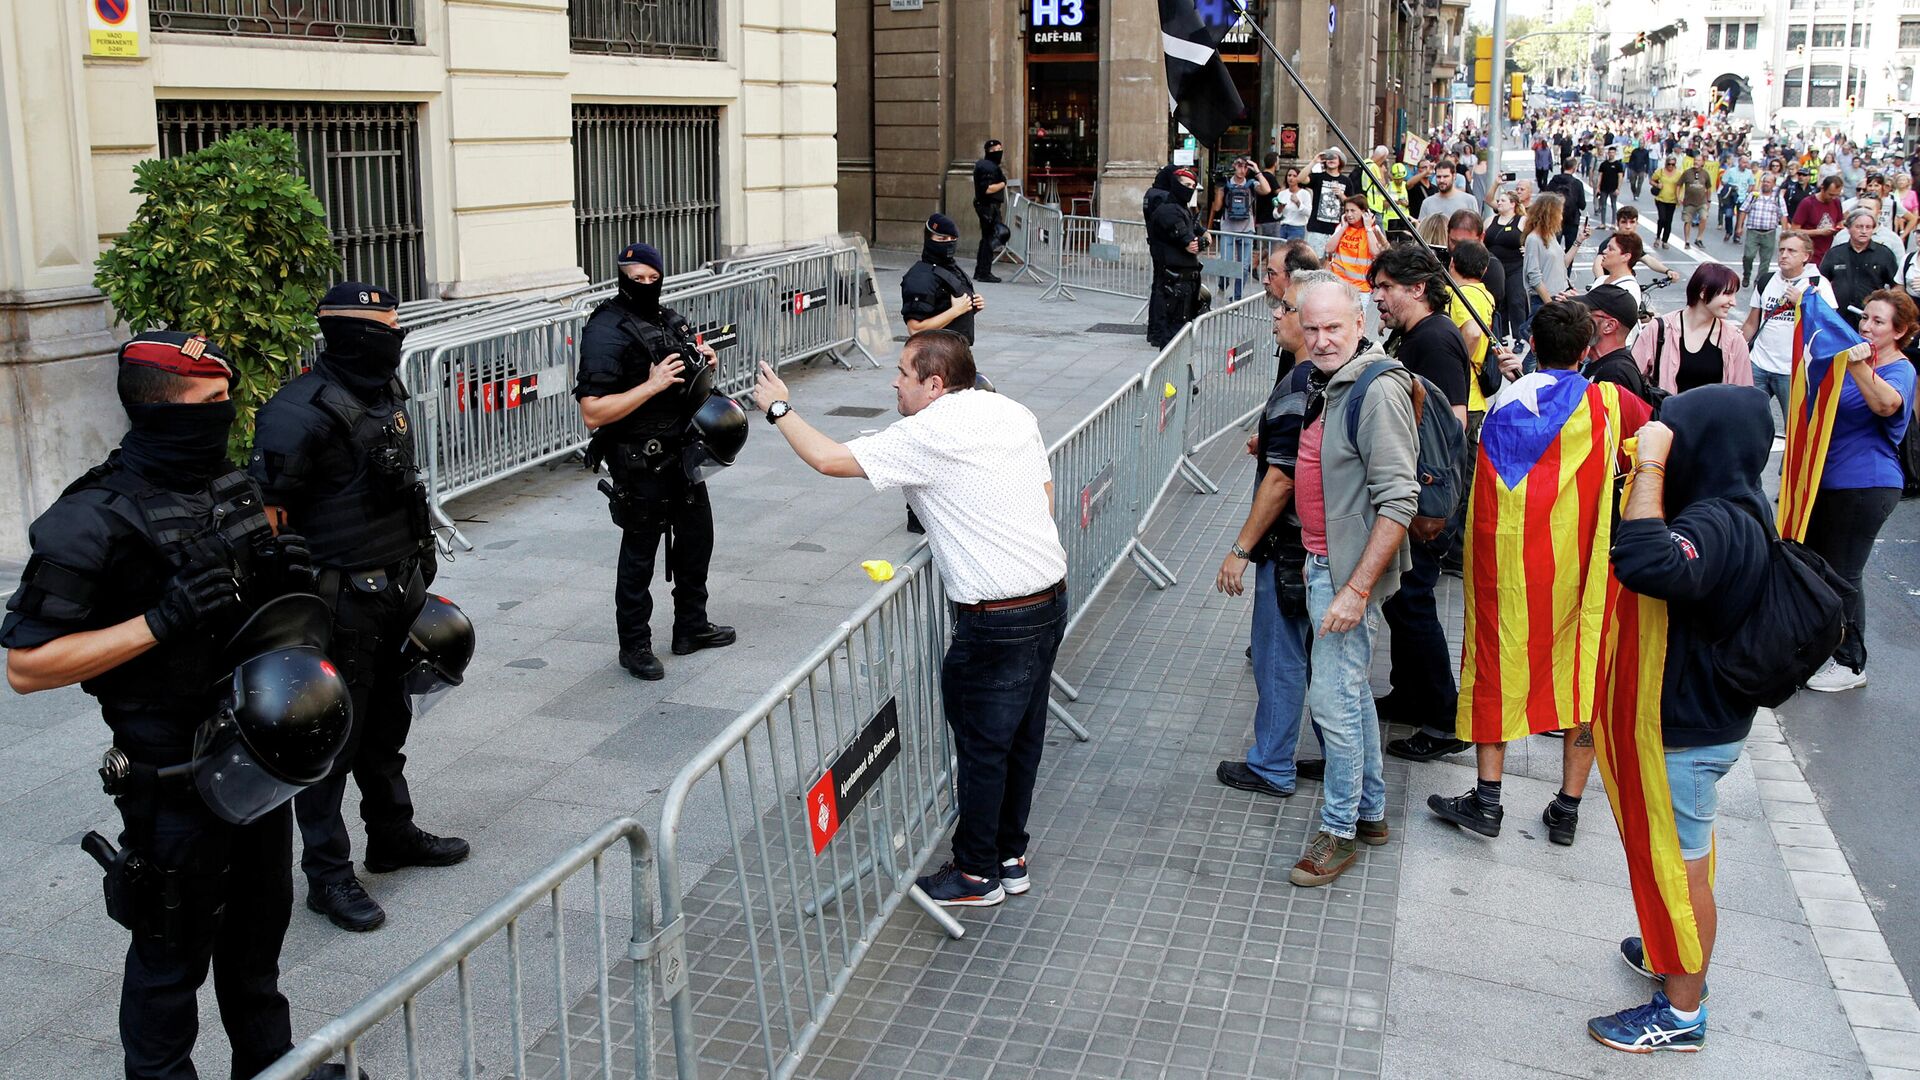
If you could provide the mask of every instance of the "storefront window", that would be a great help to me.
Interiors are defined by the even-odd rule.
[[[1037,201],[1057,204],[1069,213],[1090,211],[1098,164],[1099,13],[1097,0],[1031,0],[1027,12],[1027,65],[1028,89],[1026,193]]]

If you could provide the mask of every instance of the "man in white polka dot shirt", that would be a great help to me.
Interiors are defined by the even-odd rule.
[[[935,901],[947,906],[991,906],[1029,890],[1026,826],[1044,737],[1049,679],[1067,618],[1065,557],[1052,516],[1053,484],[1045,446],[1031,411],[1003,395],[976,389],[972,351],[962,336],[944,329],[912,334],[902,351],[894,386],[902,419],[880,433],[840,444],[809,425],[792,407],[787,386],[763,363],[754,400],[804,461],[825,476],[866,478],[878,489],[903,488],[910,506],[925,525],[936,564],[955,607],[954,636],[942,668],[942,693],[959,760],[956,781],[959,809],[951,862],[918,882]]]

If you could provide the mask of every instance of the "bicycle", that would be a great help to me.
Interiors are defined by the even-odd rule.
[[[1650,305],[1649,294],[1654,291],[1675,284],[1672,280],[1662,274],[1649,281],[1641,281],[1641,293],[1639,301],[1638,322],[1643,325],[1651,321],[1655,315]]]

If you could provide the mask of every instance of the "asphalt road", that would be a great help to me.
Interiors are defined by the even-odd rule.
[[[1778,710],[1790,745],[1878,919],[1889,947],[1911,986],[1920,986],[1920,841],[1909,824],[1920,771],[1920,706],[1920,540],[1920,499],[1904,501],[1883,528],[1866,574],[1869,685],[1841,694],[1800,693]],[[1711,258],[1740,269],[1740,244],[1723,242],[1718,228],[1711,229],[1705,252],[1653,248],[1653,206],[1650,194],[1640,197],[1641,229],[1648,250],[1685,277],[1696,262]],[[1650,293],[1653,308],[1664,313],[1684,303],[1683,286]],[[1587,242],[1574,274],[1576,288],[1588,285],[1593,240]],[[1735,315],[1744,318],[1745,297]],[[1515,157],[1508,168],[1522,167]]]

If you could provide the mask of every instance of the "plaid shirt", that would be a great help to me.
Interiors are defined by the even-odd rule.
[[[1770,194],[1763,194],[1757,191],[1747,197],[1742,208],[1746,216],[1745,228],[1763,231],[1777,229],[1785,216],[1785,202],[1778,190]]]

